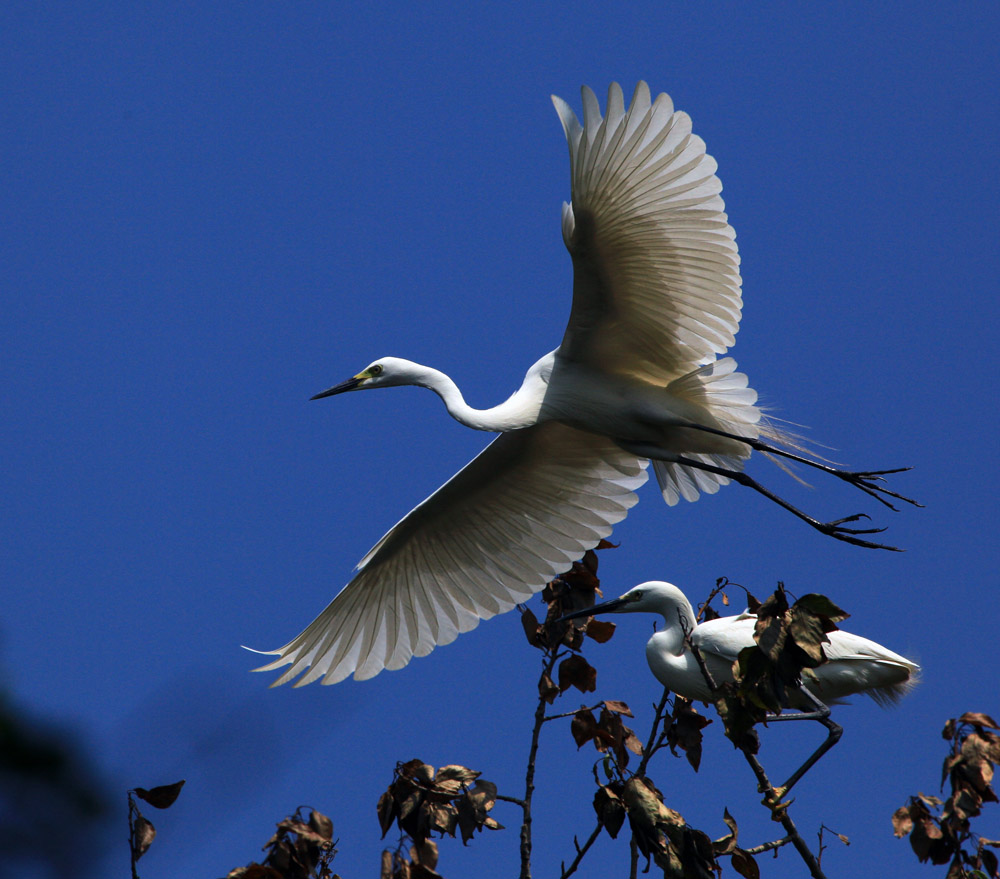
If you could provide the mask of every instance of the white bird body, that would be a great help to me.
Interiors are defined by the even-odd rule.
[[[685,632],[701,654],[716,684],[733,680],[733,665],[742,649],[754,645],[756,615],[748,612],[698,623],[690,602],[678,587],[662,581],[649,581],[633,588],[619,598],[571,616],[603,612],[645,612],[657,614],[664,619],[664,628],[656,632],[646,643],[646,658],[653,675],[671,691],[692,700],[710,701],[710,691],[695,657],[685,640]],[[804,678],[803,685],[818,699],[827,705],[836,703],[851,695],[864,693],[880,704],[895,702],[912,687],[919,667],[908,659],[866,638],[839,629],[828,633],[829,643],[822,646],[826,661]]]
[[[667,504],[713,492],[734,478],[751,485],[815,526],[844,540],[871,546],[838,523],[822,525],[774,496],[740,472],[760,435],[777,436],[761,419],[754,392],[731,358],[715,359],[734,342],[742,307],[735,235],[725,216],[715,165],[685,114],[677,112],[663,93],[652,103],[646,83],[640,83],[627,110],[618,84],[611,85],[604,119],[592,91],[583,88],[584,125],[563,100],[553,98],[570,146],[573,203],[563,205],[562,232],[574,264],[573,304],[563,342],[529,369],[520,388],[502,404],[482,411],[468,406],[454,381],[438,370],[395,357],[380,358],[351,379],[316,396],[395,385],[421,385],[439,394],[451,416],[468,427],[502,434],[475,459],[392,528],[359,562],[357,575],[298,637],[272,653],[279,657],[260,671],[291,665],[276,685],[302,674],[296,685],[372,677],[384,668],[395,669],[530,596],[606,536],[636,502],[650,458]]]

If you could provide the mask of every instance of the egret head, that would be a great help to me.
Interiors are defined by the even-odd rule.
[[[567,615],[562,618],[564,620],[604,613],[652,612],[662,615],[669,620],[676,620],[678,612],[683,612],[693,628],[694,618],[690,603],[682,591],[672,584],[662,581],[648,581],[634,587],[619,597]]]
[[[393,357],[384,357],[374,361],[358,374],[311,397],[313,400],[355,390],[413,384],[417,376],[419,365],[404,359]]]

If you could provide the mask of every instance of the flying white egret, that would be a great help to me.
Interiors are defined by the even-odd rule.
[[[685,113],[676,112],[665,93],[651,103],[647,84],[639,83],[627,110],[618,84],[611,84],[604,119],[593,91],[583,88],[584,125],[563,100],[553,97],[570,146],[572,204],[563,204],[562,233],[574,265],[573,307],[562,343],[530,367],[520,388],[506,402],[485,411],[468,407],[455,383],[440,371],[395,357],[380,358],[350,379],[316,395],[315,399],[348,391],[414,384],[437,392],[452,417],[471,428],[502,433],[481,454],[392,528],[361,560],[355,577],[299,636],[271,654],[279,657],[259,671],[291,666],[276,685],[304,673],[296,684],[370,678],[385,668],[395,669],[526,599],[609,533],[635,503],[650,458],[666,503],[695,499],[733,480],[754,488],[824,533],[860,546],[879,547],[861,536],[881,530],[845,527],[859,515],[825,524],[801,512],[741,471],[753,448],[795,459],[840,477],[891,507],[884,495],[899,497],[879,484],[887,471],[847,472],[771,447],[760,438],[781,439],[755,406],[757,396],[731,358],[715,359],[734,343],[742,306],[735,235],[725,216],[715,164]]]
[[[756,614],[748,612],[698,623],[693,607],[681,589],[664,581],[648,581],[629,590],[619,597],[564,616],[563,621],[605,613],[649,612],[663,617],[664,627],[654,633],[646,643],[646,659],[654,676],[667,689],[692,701],[711,701],[711,691],[691,646],[696,647],[716,685],[733,680],[733,665],[742,649],[753,646]],[[779,800],[839,739],[843,729],[829,718],[829,706],[861,692],[884,707],[896,702],[914,686],[920,666],[874,641],[840,630],[827,633],[830,642],[822,646],[826,661],[812,670],[798,691],[787,691],[789,704],[803,711],[768,716],[768,722],[807,719],[818,721],[828,728],[828,738],[777,790]]]

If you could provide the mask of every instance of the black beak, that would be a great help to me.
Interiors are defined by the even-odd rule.
[[[619,598],[613,599],[563,616],[556,622],[563,622],[578,618],[587,617],[604,612],[612,612],[629,603],[629,599],[623,596]]]
[[[362,378],[354,377],[321,392],[311,397],[310,400],[314,400],[331,396],[356,389],[363,380]]]

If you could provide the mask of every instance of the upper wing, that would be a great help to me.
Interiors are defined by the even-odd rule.
[[[692,634],[691,641],[704,652],[717,655],[731,661],[735,661],[741,649],[754,644],[754,629],[757,619],[755,614],[744,612],[738,615],[722,617],[700,623]]]
[[[569,142],[573,203],[563,205],[563,237],[574,261],[574,289],[572,310],[560,353],[572,359],[663,384],[707,362],[733,344],[741,313],[739,260],[734,231],[727,221],[714,159],[706,154],[704,141],[692,134],[688,114],[674,111],[670,97],[661,93],[652,105],[647,84],[639,82],[627,112],[618,83],[610,86],[605,118],[591,89],[583,87],[584,126],[566,102],[552,96]]]
[[[502,434],[465,467],[394,526],[363,559],[356,576],[300,635],[274,653],[280,658],[258,670],[271,670],[292,665],[274,684],[283,684],[312,667],[295,685],[303,685],[322,677],[324,685],[338,682],[352,673],[359,680],[374,676],[384,668],[401,669],[413,655],[421,656],[529,597],[599,542],[638,500],[634,491],[646,481],[645,462],[623,451],[606,439],[549,421],[533,427]]]

